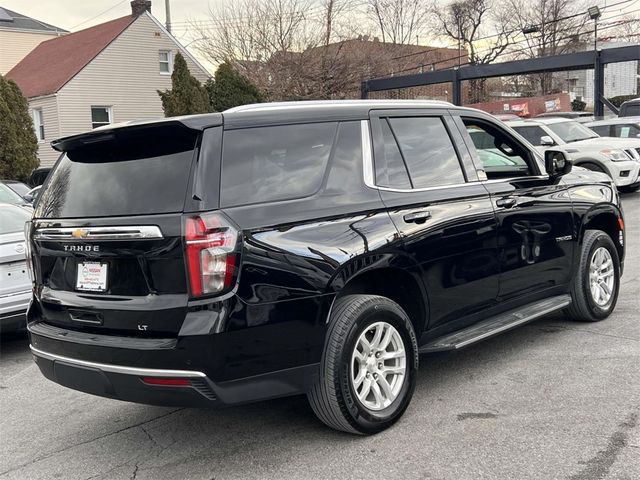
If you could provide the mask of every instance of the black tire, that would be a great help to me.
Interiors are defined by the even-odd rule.
[[[335,301],[329,321],[326,339],[320,369],[320,378],[307,395],[310,405],[320,420],[330,427],[345,432],[365,435],[377,433],[389,427],[398,420],[407,408],[414,391],[419,360],[416,336],[411,322],[404,310],[396,303],[385,297],[370,295],[347,295]],[[394,401],[386,408],[376,411],[368,410],[358,399],[350,378],[351,365],[351,356],[360,335],[373,324],[381,320],[393,326],[400,335],[406,355],[406,371],[400,391]]]
[[[587,230],[584,235],[579,265],[575,273],[571,289],[572,304],[564,310],[571,320],[590,322],[600,321],[608,317],[614,309],[616,304],[620,286],[620,264],[617,250],[612,240],[605,232],[598,230]],[[614,282],[611,297],[605,305],[599,305],[594,299],[590,289],[589,270],[594,253],[602,246],[608,251],[613,263],[613,276]]]

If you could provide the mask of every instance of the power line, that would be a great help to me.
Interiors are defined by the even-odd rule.
[[[83,25],[95,19],[116,8],[127,1],[128,0],[123,0],[112,6],[98,14],[74,26],[69,29],[71,31],[81,25]]]
[[[520,27],[512,30],[473,39],[472,42],[476,42],[493,38],[499,37],[504,35],[507,36],[513,33],[521,32]],[[546,22],[544,25],[548,25],[574,18],[586,15],[586,12],[582,12],[571,15]],[[394,60],[424,54],[436,49],[429,49],[421,52],[415,52],[391,58]],[[613,8],[613,7],[631,2],[635,3],[639,0],[623,0],[623,1],[605,6],[604,5],[603,10]],[[632,13],[633,12],[626,12],[625,14]],[[531,25],[535,27],[540,25]]]

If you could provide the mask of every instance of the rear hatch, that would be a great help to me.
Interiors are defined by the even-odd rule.
[[[114,335],[164,337],[177,335],[186,314],[188,295],[182,235],[182,217],[200,132],[177,122],[168,122],[149,126],[131,127],[96,133],[65,144],[65,152],[52,172],[38,201],[30,232],[36,282],[37,314],[46,323],[65,328]]]

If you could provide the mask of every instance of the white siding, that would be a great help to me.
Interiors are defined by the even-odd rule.
[[[17,31],[14,29],[0,29],[0,75],[4,75],[10,70],[38,45],[42,42],[56,37],[56,33],[40,33],[24,31]]]
[[[171,76],[159,73],[158,50],[171,50],[174,56],[178,51],[177,46],[148,15],[142,15],[78,74],[58,92],[60,117],[61,136],[77,134],[91,129],[91,106],[112,106],[112,119],[114,123],[164,116],[160,99],[156,90],[165,90],[171,87]],[[210,75],[203,71],[189,57],[185,56],[191,73],[203,83]]]
[[[29,100],[29,114],[33,120],[33,109],[41,109],[43,114],[45,138],[38,144],[38,157],[40,161],[40,166],[52,166],[60,154],[50,146],[50,142],[60,137],[58,117],[58,100],[56,95],[51,95],[45,97],[33,98]]]

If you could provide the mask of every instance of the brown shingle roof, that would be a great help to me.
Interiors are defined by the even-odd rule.
[[[77,74],[105,48],[123,32],[137,17],[130,15],[43,42],[40,44],[6,74],[6,78],[14,80],[27,98],[41,96],[55,93]]]

